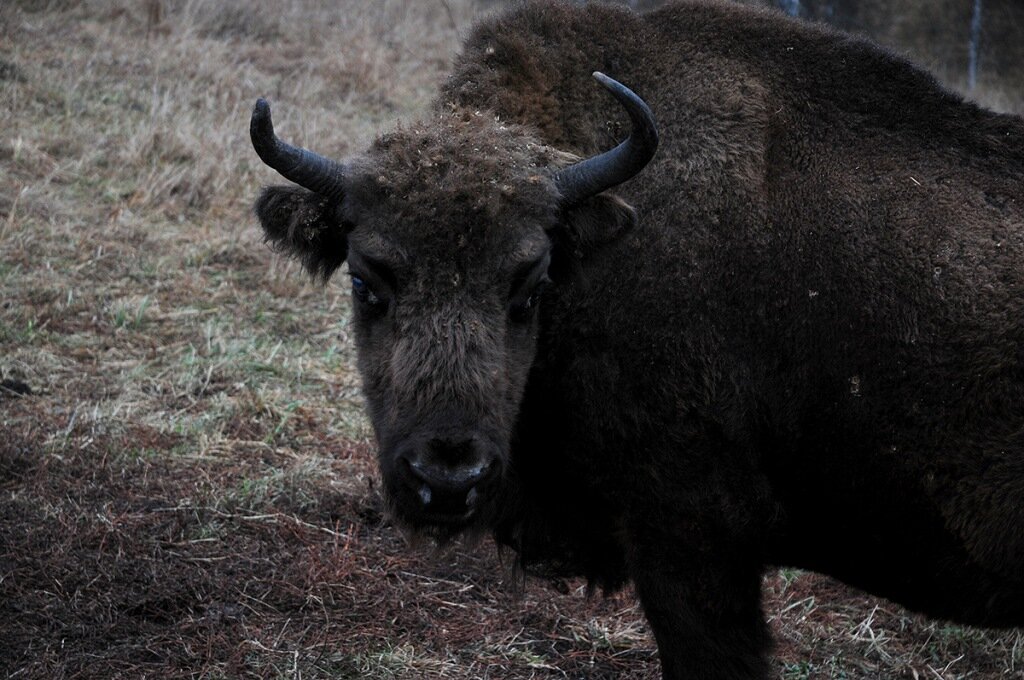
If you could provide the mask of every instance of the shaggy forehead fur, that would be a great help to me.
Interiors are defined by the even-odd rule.
[[[380,137],[368,151],[365,181],[373,185],[380,198],[353,235],[355,244],[365,244],[369,234],[382,236],[399,249],[398,257],[407,258],[440,247],[448,258],[475,257],[501,249],[514,259],[518,250],[533,249],[529,233],[539,234],[557,222],[558,192],[551,178],[552,169],[565,164],[571,157],[539,142],[527,128],[502,122],[492,115],[465,109],[454,109],[429,120],[398,129]]]

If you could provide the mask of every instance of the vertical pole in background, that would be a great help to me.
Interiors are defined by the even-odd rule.
[[[982,0],[974,0],[970,31],[969,51],[968,60],[968,90],[973,90],[977,82],[982,21]]]

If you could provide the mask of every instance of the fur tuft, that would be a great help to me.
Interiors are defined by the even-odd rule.
[[[313,277],[325,282],[347,258],[347,230],[337,216],[336,204],[331,200],[302,188],[290,186],[270,186],[262,191],[255,205],[254,210],[263,228],[266,241],[279,251],[294,256]]]

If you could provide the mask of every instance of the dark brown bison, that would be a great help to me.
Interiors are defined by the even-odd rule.
[[[464,531],[488,531],[515,548],[526,568],[582,574],[608,588],[633,580],[658,643],[666,678],[763,678],[769,639],[759,605],[761,575],[769,564],[817,570],[934,616],[993,627],[1024,624],[1024,121],[982,110],[939,87],[929,75],[868,43],[764,11],[698,0],[640,16],[621,8],[533,2],[476,27],[428,117],[382,136],[362,155],[337,163],[277,139],[266,102],[256,104],[252,138],[261,159],[297,185],[264,189],[255,208],[268,239],[324,279],[348,262],[360,369],[387,493],[399,522],[441,540]]]

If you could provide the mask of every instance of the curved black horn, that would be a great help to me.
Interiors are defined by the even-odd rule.
[[[554,177],[562,197],[563,207],[575,205],[589,197],[622,183],[639,173],[652,158],[658,146],[658,134],[653,114],[645,102],[627,87],[600,72],[594,72],[593,76],[611,93],[626,110],[631,120],[633,128],[629,137],[615,148],[562,169]]]
[[[323,196],[336,198],[344,194],[345,168],[342,164],[302,148],[292,146],[276,137],[274,132],[269,102],[260,97],[256,103],[250,120],[250,135],[255,150],[264,163],[277,171],[285,178],[303,187]]]

